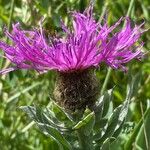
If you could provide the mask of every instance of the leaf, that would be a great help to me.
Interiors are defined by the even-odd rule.
[[[127,90],[127,94],[126,99],[123,104],[116,108],[113,113],[105,127],[104,127],[102,131],[100,129],[99,133],[95,134],[94,138],[98,144],[99,142],[100,146],[101,144],[105,139],[115,136],[113,137],[118,137],[118,136],[122,129],[128,112],[129,102],[132,97],[134,92],[136,92],[133,90],[135,90],[139,82],[136,80],[139,80],[139,74],[137,74],[134,79],[133,78],[131,82],[128,86]],[[100,132],[104,131],[103,132],[103,133]]]
[[[141,118],[141,119],[135,128],[128,141],[125,145],[124,148],[127,149],[132,149],[132,143],[134,143],[136,138],[143,123],[143,118]],[[145,118],[149,115],[150,111],[150,108],[145,111],[147,112],[145,112],[143,117]]]
[[[73,118],[70,116],[72,115],[70,115],[63,110],[63,108],[62,108],[55,103],[53,103],[52,108],[53,111],[56,117],[57,118],[61,121],[66,121],[64,122],[68,121],[68,124],[72,125],[73,124],[74,124]]]
[[[96,120],[95,118],[96,122],[96,126],[98,126],[98,128],[101,123],[100,122],[103,116],[104,117],[106,115],[109,109],[110,102],[112,98],[113,89],[109,89],[111,90],[106,91],[103,96],[102,96],[99,98],[97,103],[96,106],[95,111],[94,109]]]
[[[58,123],[58,120],[57,119],[53,117],[53,119],[52,121],[52,119],[47,116],[48,115],[43,112],[42,111],[41,109],[37,107],[25,106],[21,106],[20,109],[21,109],[27,113],[31,119],[32,119],[36,122],[45,123],[53,127],[58,129],[58,130],[62,132],[69,131],[69,128],[65,128],[65,127],[59,125],[63,125],[62,124],[56,124],[54,121],[53,122],[54,119],[57,120],[57,123]]]
[[[150,119],[149,121],[150,117],[150,110],[149,112],[145,118],[143,118],[143,122],[144,121],[137,135],[136,140],[135,139],[136,145],[139,145],[137,146],[141,147],[141,149],[145,149],[145,150],[149,148],[150,148]]]
[[[110,150],[110,139],[108,139],[103,143],[102,148],[99,149],[101,150]]]
[[[116,137],[114,138],[118,137],[118,136],[122,129],[125,121],[125,119],[127,115],[129,103],[129,100],[126,100],[124,103],[116,108],[108,121],[107,126],[105,128],[103,135],[101,133],[97,133],[94,137],[95,140],[99,142],[97,143],[102,143],[105,139],[111,137]]]
[[[62,124],[55,115],[54,112],[47,108],[46,107],[45,112],[48,118],[50,118],[54,123],[60,125],[58,124]]]
[[[120,107],[117,107],[114,111],[112,115],[108,121],[108,124],[106,129],[103,135],[101,136],[103,137],[97,137],[95,134],[95,138],[97,139],[95,139],[97,143],[101,144],[103,142],[108,138],[112,136],[118,123],[119,114],[120,114],[122,106],[118,106]]]
[[[103,110],[102,117],[105,117],[109,109],[109,105],[111,100],[112,100],[113,89],[108,90],[107,92],[105,92],[103,100],[104,104],[103,105]]]
[[[139,85],[141,77],[141,72],[137,73],[134,77],[130,78],[133,80],[129,81],[129,83],[127,87],[127,94],[126,99],[128,99],[128,100],[132,98],[134,94],[135,95],[138,91]]]
[[[26,112],[31,119],[35,121],[36,124],[44,134],[48,135],[54,139],[55,139],[55,140],[61,148],[60,144],[61,145],[62,145],[66,148],[70,150],[71,148],[71,147],[67,140],[63,137],[61,133],[58,129],[59,129],[58,126],[53,123],[50,119],[48,120],[45,116],[45,114],[43,114],[40,108],[37,108],[29,106],[22,106],[19,108]]]
[[[72,148],[70,144],[68,142],[57,129],[50,126],[46,124],[44,124],[38,123],[37,125],[44,134],[49,136],[53,138],[54,140],[55,138],[55,140],[59,145],[61,148],[60,144],[63,145],[64,149],[65,150],[66,149],[71,150]]]
[[[95,121],[95,116],[94,112],[92,112],[89,114],[76,124],[73,128],[73,129],[77,130],[81,128],[82,128],[83,131],[84,129],[84,133],[86,136],[90,135],[91,131],[92,132]]]
[[[126,119],[124,119],[119,126],[115,131],[112,136],[112,137],[117,138],[121,132],[124,126],[125,120]]]
[[[111,143],[112,142],[116,139],[114,138],[108,138],[110,139],[106,139],[103,144],[101,148],[99,149],[102,150],[111,150],[110,146],[112,145],[110,145]]]

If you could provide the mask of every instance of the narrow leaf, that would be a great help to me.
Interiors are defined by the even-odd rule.
[[[29,106],[22,106],[19,108],[26,112],[31,119],[35,121],[36,124],[44,134],[51,136],[59,145],[60,147],[60,144],[64,146],[66,148],[70,150],[71,148],[70,144],[68,142],[62,135],[60,130],[57,129],[61,129],[56,125],[49,119],[45,117],[45,114],[43,114],[40,108],[37,108]]]
[[[95,116],[94,112],[92,112],[89,114],[75,125],[73,128],[73,129],[77,130],[81,128],[83,128],[81,129],[85,132],[83,133],[88,136],[88,134],[89,136],[93,128],[95,121]]]

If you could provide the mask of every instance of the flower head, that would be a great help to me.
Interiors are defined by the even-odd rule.
[[[92,108],[99,94],[99,83],[94,73],[91,68],[99,66],[102,62],[115,69],[121,68],[121,69],[126,71],[125,64],[135,58],[140,58],[142,55],[141,49],[143,44],[137,45],[137,41],[142,33],[141,28],[142,24],[131,29],[130,18],[122,18],[112,26],[109,27],[106,21],[103,25],[93,19],[92,13],[93,5],[90,5],[83,13],[75,12],[72,13],[73,20],[71,28],[67,28],[61,20],[61,26],[65,34],[65,36],[59,38],[55,37],[50,39],[46,37],[44,32],[40,26],[40,30],[26,31],[21,29],[19,23],[13,25],[13,30],[10,34],[6,29],[5,33],[12,41],[12,45],[9,45],[4,42],[0,41],[0,47],[5,53],[5,57],[11,61],[15,65],[7,69],[1,70],[0,73],[3,74],[19,69],[32,69],[36,70],[40,72],[44,72],[50,70],[57,70],[58,74],[55,86],[54,93],[54,97],[57,102],[66,109],[75,111],[76,110],[80,110],[84,111],[86,107]],[[125,20],[125,26],[121,30],[116,32],[114,30]]]
[[[40,31],[36,31],[38,30],[30,31],[26,31],[21,29],[19,23],[13,25],[13,29],[12,33],[5,31],[6,35],[12,40],[12,45],[9,45],[4,42],[0,41],[0,47],[5,53],[5,55],[15,66],[1,71],[0,73],[2,74],[18,69],[34,69],[41,72],[51,70],[56,70],[60,72],[70,72],[74,71],[87,69],[91,67],[95,67],[99,66],[101,62],[104,62],[111,67],[116,69],[120,68],[125,69],[124,65],[128,62],[135,58],[138,58],[142,56],[141,50],[143,43],[138,46],[134,46],[137,41],[142,33],[140,29],[142,25],[136,26],[132,29],[131,27],[129,18],[122,18],[112,26],[109,27],[106,22],[102,25],[93,18],[92,13],[92,5],[83,13],[73,12],[72,15],[73,19],[72,28],[70,29],[65,26],[62,21],[61,25],[66,36],[61,38],[55,38],[51,41],[54,41],[48,43],[43,31],[41,27]],[[126,21],[125,27],[118,32],[114,32],[114,29],[118,27],[122,21]]]

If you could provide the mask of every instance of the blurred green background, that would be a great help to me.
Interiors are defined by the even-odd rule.
[[[27,118],[25,114],[18,109],[19,106],[26,105],[37,105],[41,107],[44,107],[48,105],[52,94],[55,78],[55,72],[50,72],[40,75],[34,71],[16,71],[4,76],[0,76],[0,150],[43,150],[52,149],[55,145],[53,140],[43,135],[31,121]],[[61,32],[60,23],[60,16],[62,17],[66,24],[71,24],[71,20],[69,15],[69,11],[76,10],[81,12],[85,9],[89,2],[88,0],[12,0],[0,0],[0,36],[1,40],[10,42],[5,36],[3,32],[4,25],[8,27],[11,32],[11,23],[21,22],[20,23],[24,29],[31,29],[38,28],[39,22],[42,17],[45,17],[43,27],[52,34],[56,32]],[[150,56],[149,52],[150,46],[150,31],[145,32],[140,40],[145,42],[143,50],[146,54],[142,61],[133,61],[128,65],[129,71],[126,73],[116,70],[112,70],[107,87],[109,89],[115,86],[114,97],[113,101],[115,106],[118,106],[123,100],[125,96],[128,81],[138,73],[140,82],[137,84],[136,95],[132,100],[128,117],[128,129],[131,124],[131,128],[120,136],[120,144],[124,144],[130,137],[136,125],[141,119],[146,109],[148,100],[150,97]],[[110,25],[117,21],[121,16],[126,16],[130,1],[128,0],[96,0],[94,8],[94,14],[97,21],[105,10],[108,12],[108,21]],[[130,13],[130,17],[134,23],[139,24],[145,20],[144,28],[150,28],[150,0],[134,0]],[[101,83],[101,88],[105,79],[108,69],[103,63],[97,71],[97,75]],[[0,68],[5,68],[9,66],[9,62],[1,57],[0,60]],[[2,56],[4,54],[0,52]],[[148,121],[150,125],[150,119]]]

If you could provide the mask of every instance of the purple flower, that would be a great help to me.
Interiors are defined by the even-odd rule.
[[[9,45],[4,42],[0,41],[0,48],[5,52],[5,56],[15,65],[13,67],[0,71],[1,75],[11,71],[18,69],[34,69],[40,72],[51,70],[56,70],[60,72],[70,72],[79,70],[83,70],[91,67],[95,67],[99,66],[101,62],[104,62],[111,67],[115,69],[120,68],[124,70],[126,69],[124,65],[128,62],[135,58],[139,58],[143,55],[141,51],[143,43],[142,43],[137,46],[137,42],[139,38],[142,33],[141,28],[142,24],[131,29],[130,18],[122,18],[112,26],[109,27],[106,22],[102,25],[98,22],[96,22],[92,16],[92,7],[90,7],[83,13],[73,12],[72,15],[73,19],[72,28],[70,29],[66,27],[63,23],[61,24],[62,28],[65,33],[65,36],[61,38],[53,38],[52,42],[48,41],[41,27],[40,31],[36,30],[32,31],[26,31],[21,29],[19,23],[13,25],[13,29],[12,33],[5,31],[6,35],[12,40],[12,45]],[[118,32],[113,31],[124,21],[126,22],[125,26]]]

